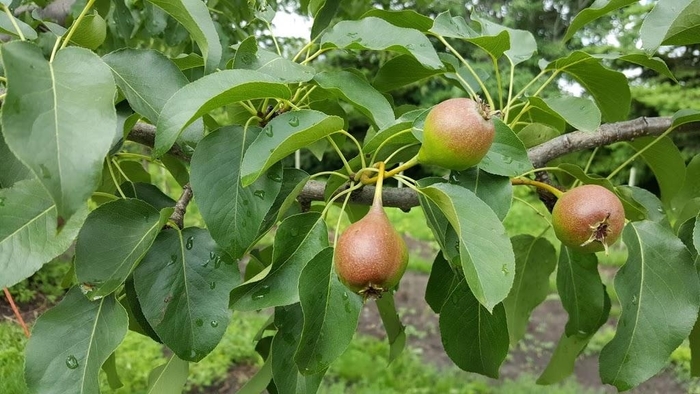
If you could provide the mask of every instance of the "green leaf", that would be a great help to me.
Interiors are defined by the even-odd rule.
[[[507,356],[509,344],[506,313],[502,303],[494,307],[492,312],[483,307],[471,292],[466,282],[462,280],[453,289],[441,309],[439,320],[440,331],[445,352],[459,368],[469,372],[473,372],[498,379],[500,366]]]
[[[310,38],[312,40],[318,37],[328,26],[332,21],[337,12],[340,7],[341,1],[339,0],[322,0],[322,4],[313,14],[313,21]]]
[[[87,300],[78,288],[74,287],[68,292],[60,303],[40,316],[32,329],[32,335],[27,344],[25,352],[25,378],[30,392],[91,393],[99,393],[98,375],[102,365],[120,344],[127,333],[128,319],[124,308],[111,296],[92,302]]]
[[[399,55],[382,64],[376,74],[371,84],[381,92],[386,92],[391,91],[436,75],[442,74],[444,71],[426,67],[411,55]]]
[[[330,92],[335,96],[349,103],[357,110],[368,118],[377,129],[385,128],[395,121],[395,117],[391,105],[384,96],[373,87],[364,79],[351,72],[342,70],[340,71],[330,71],[319,73],[314,77],[314,81],[322,88]]]
[[[683,27],[690,28],[691,33],[693,25],[686,22],[693,19],[693,8],[696,7],[697,0],[665,0],[658,2],[645,18],[640,29],[640,35],[642,42],[642,47],[649,53],[654,53],[664,42],[667,37],[669,32],[680,33],[681,37],[686,35],[682,34],[685,29]],[[677,22],[681,22],[680,26]]]
[[[77,45],[88,49],[95,50],[105,42],[107,30],[107,23],[98,13],[86,14],[75,29],[70,41]],[[76,19],[74,23],[78,20]]]
[[[697,179],[700,179],[700,155],[695,155],[690,161],[685,169],[685,178],[683,182],[683,186],[678,191],[671,201],[671,207],[677,212],[681,212],[684,206],[685,206],[695,198],[700,197],[700,182],[697,182]],[[681,222],[685,218],[679,218]]]
[[[695,324],[689,336],[689,345],[691,353],[690,368],[690,373],[691,377],[696,377],[700,376],[700,319],[698,319]]]
[[[503,32],[507,32],[510,44],[509,49],[504,52],[505,56],[509,58],[514,65],[521,63],[531,58],[533,54],[537,51],[537,44],[533,35],[528,30],[513,29],[494,23],[482,18],[473,15],[470,17],[481,25],[481,34],[485,36],[501,36]]]
[[[661,199],[664,204],[668,206],[673,198],[683,186],[685,175],[685,162],[678,148],[672,140],[668,137],[658,139],[658,137],[642,137],[628,142],[636,151],[646,148],[652,141],[656,142],[644,151],[641,156],[653,172],[659,185],[661,193]]]
[[[388,359],[388,363],[391,364],[404,350],[406,343],[406,335],[405,331],[406,327],[401,323],[395,304],[393,294],[389,293],[385,293],[382,297],[376,300],[376,304],[385,329],[390,346],[390,351]]]
[[[493,118],[496,130],[494,141],[489,151],[479,164],[479,168],[492,174],[513,177],[533,169],[532,165],[528,157],[526,149],[522,142],[513,131],[504,122],[497,118]]]
[[[231,313],[228,307],[228,295],[232,288],[241,281],[236,262],[217,245],[206,230],[197,228],[187,228],[183,230],[166,230],[160,233],[148,252],[134,272],[134,284],[144,315],[159,337],[181,360],[198,361],[211,352],[221,339],[228,325]]]
[[[294,361],[294,357],[302,332],[304,317],[299,303],[288,306],[279,307],[275,309],[274,320],[278,330],[272,341],[271,348],[271,364],[274,384],[280,394],[316,393],[322,381],[325,369],[317,374],[303,376],[299,371]]]
[[[376,132],[373,136],[368,136],[364,143],[363,150],[366,153],[372,153],[382,145],[386,140],[391,139],[391,142],[385,143],[384,148],[388,148],[394,145],[398,145],[402,146],[417,143],[418,141],[411,131],[416,118],[425,112],[427,115],[427,110],[417,110],[411,111],[403,115],[389,126]]]
[[[695,0],[689,4],[673,22],[670,26],[662,43],[664,45],[687,45],[700,43],[698,36],[700,33],[700,1]]]
[[[641,207],[641,211],[644,211],[643,216],[637,220],[642,220],[647,219],[664,225],[670,228],[670,224],[662,203],[655,194],[652,193],[645,189],[634,186],[623,186],[617,186],[617,192],[628,200],[632,200]]]
[[[222,55],[222,48],[217,31],[210,15],[206,4],[199,0],[147,0],[151,3],[161,8],[181,24],[189,32],[193,39],[197,44],[205,59],[205,73],[212,73],[219,65]]]
[[[438,253],[434,260],[426,288],[425,299],[430,308],[436,313],[440,313],[443,305],[453,289],[457,284],[459,280],[452,267],[445,258],[442,253]]]
[[[626,76],[620,72],[610,70],[602,65],[600,60],[582,51],[575,51],[566,56],[548,64],[545,69],[568,74],[579,83],[591,94],[602,114],[604,122],[612,122],[626,120],[630,109],[631,97],[630,90]]]
[[[653,70],[662,75],[667,77],[677,83],[677,81],[671,70],[668,67],[664,60],[658,57],[650,57],[649,55],[641,53],[631,53],[626,55],[616,54],[596,54],[594,57],[603,59],[618,60],[624,61],[644,67],[648,69]]]
[[[56,227],[57,218],[55,204],[41,184],[37,179],[18,181],[11,189],[0,189],[0,273],[0,287],[11,287],[38,271],[43,265],[67,250],[71,245],[84,221],[88,211],[86,203],[74,216],[72,216],[61,230],[57,232]]]
[[[519,138],[527,149],[531,148],[559,136],[560,132],[550,125],[539,123],[529,123],[517,133],[518,138]]]
[[[162,341],[150,325],[143,314],[134,286],[133,276],[131,276],[125,281],[124,292],[124,297],[120,301],[127,311],[129,318],[129,330],[136,332],[149,337],[158,343],[162,343]]]
[[[232,69],[242,69],[255,70],[273,77],[284,83],[297,83],[306,82],[312,79],[315,72],[313,68],[294,62],[275,53],[264,49],[259,48],[256,40],[254,36],[250,36],[241,42],[236,51]]]
[[[692,257],[683,243],[668,228],[653,222],[629,222],[623,233],[623,239],[628,249],[628,258],[626,263],[618,272],[615,278],[615,288],[620,300],[622,310],[615,337],[602,350],[600,356],[600,370],[602,382],[616,386],[620,391],[632,388],[656,374],[665,366],[670,355],[690,333],[698,314],[698,303],[700,299],[700,285]]]
[[[598,261],[595,254],[581,254],[573,251],[567,247],[562,247],[559,258],[557,273],[557,290],[560,296],[562,304],[569,316],[565,329],[565,335],[570,336],[588,337],[593,334],[599,329],[601,317],[606,315],[605,298],[605,290],[598,269]]]
[[[304,324],[299,346],[295,355],[294,359],[302,374],[307,375],[319,373],[324,370],[343,353],[351,341],[356,329],[363,302],[361,297],[347,289],[338,279],[333,269],[333,248],[327,248],[322,251],[303,269],[299,282],[299,296],[304,316]]]
[[[271,266],[264,277],[255,277],[234,289],[230,295],[230,307],[235,310],[249,311],[263,309],[267,307],[287,305],[298,302],[299,298],[298,282],[303,268],[321,251],[328,246],[328,231],[325,223],[319,212],[308,212],[291,216],[283,221],[276,231]]]
[[[263,221],[263,230],[267,230],[277,222],[289,214],[291,208],[298,203],[297,198],[310,178],[305,171],[294,168],[284,168],[282,175],[282,184],[279,192],[271,208]]]
[[[449,10],[438,15],[435,20],[434,24],[430,31],[434,34],[445,37],[460,38],[477,46],[487,53],[493,58],[497,59],[501,57],[505,52],[511,48],[510,36],[508,32],[504,30],[488,32],[484,32],[484,34],[480,34],[467,25],[467,23],[463,17],[459,16],[452,17]],[[476,22],[482,22],[476,18]],[[483,21],[487,24],[491,22]]]
[[[437,35],[445,37],[466,39],[476,37],[480,36],[476,31],[469,26],[464,18],[460,16],[452,16],[450,11],[444,11],[436,16],[434,20],[433,25],[430,29],[430,32]]]
[[[471,168],[464,171],[452,171],[450,175],[450,182],[466,188],[470,190],[483,201],[488,204],[501,221],[504,220],[512,204],[512,186],[509,178],[502,176],[490,174],[478,168]]]
[[[246,382],[246,384],[237,391],[237,394],[258,394],[264,392],[268,386],[272,379],[271,358],[267,358],[264,364],[252,378]]]
[[[512,285],[515,268],[515,260],[511,243],[500,220],[490,207],[469,190],[456,185],[439,183],[419,189],[425,196],[438,206],[457,232],[459,241],[461,265],[468,284],[475,297],[489,312],[508,295]]]
[[[396,26],[415,29],[426,33],[433,25],[433,20],[429,17],[411,9],[395,10],[387,10],[376,8],[372,8],[364,13],[361,18],[372,17],[376,17],[384,20]]]
[[[112,353],[107,359],[102,366],[102,370],[104,371],[107,378],[110,389],[116,390],[124,386],[118,374],[116,362],[116,353]]]
[[[695,246],[695,250],[700,254],[700,219],[697,219],[696,220],[695,225],[693,233],[693,245]],[[700,218],[700,214],[697,216]]]
[[[417,30],[400,27],[394,25],[382,19],[374,17],[368,17],[357,21],[344,20],[338,23],[324,33],[320,38],[322,48],[360,49],[379,50],[389,50],[404,54],[409,54],[413,56],[423,65],[431,69],[443,69],[442,63],[432,45],[426,36]]]
[[[636,0],[597,0],[587,8],[585,8],[578,13],[571,22],[562,41],[565,42],[571,39],[575,33],[587,24],[599,18],[607,15],[616,10],[636,2]]]
[[[267,176],[259,178],[247,188],[242,187],[240,181],[240,171],[243,154],[257,136],[257,132],[251,126],[245,134],[241,126],[233,126],[214,131],[202,140],[194,152],[191,163],[191,183],[193,192],[202,216],[213,238],[235,259],[240,259],[266,229],[263,223],[281,189],[283,179],[281,168],[269,169]]]
[[[593,101],[586,98],[561,96],[563,97],[556,97],[543,99],[535,98],[531,98],[532,101],[544,104],[545,108],[551,110],[563,119],[570,125],[579,130],[590,132],[596,131],[600,125],[601,121],[601,112]]]
[[[531,313],[535,308],[544,301],[549,293],[549,278],[556,265],[556,250],[546,238],[536,238],[530,235],[523,235],[512,237],[511,241],[516,258],[515,263],[515,274],[513,287],[507,298],[503,302],[508,322],[508,331],[511,344],[515,344],[524,337]]]
[[[16,29],[12,21],[5,12],[0,13],[0,31],[6,34],[9,34],[15,37],[19,37]],[[35,30],[29,25],[24,22],[21,19],[15,18],[14,19],[25,38],[31,41],[35,40],[38,36]]]
[[[145,202],[158,210],[162,210],[166,208],[172,208],[176,205],[176,201],[161,191],[158,187],[151,183],[146,183],[140,182],[134,183],[130,182],[126,182],[119,186],[127,198],[134,198]]]
[[[161,228],[168,219],[169,211],[164,216],[147,203],[136,199],[120,199],[102,205],[90,213],[78,235],[75,250],[75,266],[77,279],[88,299],[95,300],[110,294],[120,287],[151,246]]]
[[[279,161],[293,152],[333,133],[343,129],[344,123],[342,118],[335,116],[330,116],[316,110],[300,110],[285,113],[276,117],[270,121],[246,151],[241,167],[241,179],[243,186],[247,187],[260,177],[263,172]]]
[[[0,49],[7,79],[7,95],[4,102],[1,118],[5,140],[12,152],[35,173],[56,203],[58,216],[66,220],[83,206],[99,183],[103,160],[111,145],[117,122],[113,101],[115,94],[114,80],[109,69],[97,55],[85,49],[69,47],[59,51],[51,64],[45,60],[40,48],[27,42],[14,41],[3,45]]]
[[[11,187],[17,182],[27,179],[34,178],[34,176],[29,169],[20,162],[10,150],[4,140],[4,139],[0,130],[0,187],[5,188]]]
[[[169,98],[188,83],[187,79],[174,63],[160,52],[149,49],[138,50],[138,49],[123,48],[106,55],[102,58],[111,69],[118,87],[134,110],[153,123],[157,122],[159,115]]]
[[[695,122],[700,122],[700,110],[688,109],[683,109],[676,112],[672,117],[672,127],[678,127],[684,124]]]
[[[162,156],[170,149],[184,129],[198,118],[212,110],[239,101],[266,98],[291,99],[291,92],[287,86],[270,76],[256,71],[240,70],[225,70],[208,75],[185,86],[176,92],[166,103],[162,110],[158,119],[154,152],[155,157]]]
[[[189,363],[180,359],[175,355],[172,355],[166,363],[155,368],[149,373],[148,380],[148,394],[169,393],[178,393],[182,392],[186,383],[189,372]]]
[[[113,15],[114,20],[116,25],[116,30],[121,38],[128,39],[132,38],[135,31],[134,27],[134,19],[129,8],[125,5],[125,0],[114,0],[115,8]]]

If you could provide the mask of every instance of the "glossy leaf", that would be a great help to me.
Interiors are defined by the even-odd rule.
[[[483,201],[488,204],[501,221],[504,220],[512,204],[512,186],[509,178],[502,176],[490,174],[478,168],[471,168],[464,171],[452,171],[450,175],[450,182],[466,188],[470,190]]]
[[[408,55],[399,55],[389,60],[381,65],[374,78],[372,84],[376,89],[382,92],[387,92],[407,85],[442,73],[444,71],[427,68],[412,56]]]
[[[162,214],[146,202],[135,199],[120,199],[102,205],[91,212],[80,231],[76,242],[75,253],[75,261],[76,277],[88,298],[92,300],[98,299],[111,293],[121,286],[150,247],[173,210],[165,210]]]
[[[533,169],[532,165],[529,159],[524,145],[517,136],[504,122],[497,118],[493,119],[496,129],[496,134],[492,146],[485,156],[479,164],[479,168],[492,174],[506,176],[516,176]]]
[[[443,305],[448,298],[452,290],[459,282],[459,278],[452,267],[445,258],[442,253],[438,253],[434,259],[426,288],[425,300],[432,310],[436,313],[440,313]]]
[[[209,73],[214,71],[219,65],[222,55],[222,49],[218,34],[207,7],[204,3],[198,0],[147,0],[151,3],[157,6],[165,11],[187,29],[193,39],[197,44],[205,59],[205,72]]]
[[[362,298],[345,287],[338,279],[333,269],[333,248],[326,248],[307,264],[303,270],[299,282],[299,296],[304,316],[304,324],[299,345],[294,359],[302,374],[306,375],[319,373],[324,370],[343,353],[351,341],[355,332],[363,303]]]
[[[205,229],[187,228],[181,231],[167,230],[160,233],[148,252],[134,272],[134,284],[141,308],[146,318],[159,337],[181,360],[198,361],[211,352],[221,339],[228,325],[231,313],[228,307],[228,295],[232,288],[241,281],[236,262],[217,245]]]
[[[3,135],[7,144],[17,157],[34,172],[56,203],[58,216],[67,219],[83,206],[97,186],[100,179],[103,160],[109,150],[116,127],[116,114],[113,103],[115,92],[114,80],[109,69],[97,55],[85,49],[69,47],[59,51],[52,63],[46,62],[39,47],[27,42],[16,41],[5,44],[0,48],[8,84],[2,112]]]
[[[396,26],[382,19],[374,17],[369,17],[356,21],[345,20],[338,23],[324,33],[320,38],[320,42],[323,48],[333,47],[348,49],[391,50],[399,53],[412,55],[422,64],[431,69],[442,69],[442,63],[432,45],[425,35],[416,30]]]
[[[145,202],[158,210],[175,207],[176,201],[164,193],[155,185],[151,183],[137,182],[138,183],[126,182],[120,186],[126,198],[134,198]]]
[[[308,212],[291,216],[281,223],[276,232],[271,266],[264,277],[257,276],[237,287],[230,294],[230,307],[235,310],[249,311],[262,309],[273,306],[289,305],[299,301],[299,277],[305,265],[328,245],[328,232],[325,222],[318,212]]]
[[[565,335],[570,336],[576,335],[582,337],[588,337],[595,333],[600,326],[601,317],[605,315],[605,290],[598,269],[598,261],[595,254],[580,254],[566,247],[562,247],[559,258],[557,273],[557,290],[560,296],[562,304],[569,316],[565,329]]]
[[[623,239],[629,251],[627,262],[618,272],[615,278],[615,288],[619,297],[622,309],[615,337],[602,350],[600,356],[600,370],[602,381],[623,390],[633,387],[653,376],[664,367],[670,355],[690,333],[698,314],[698,303],[700,299],[700,285],[692,257],[683,243],[668,229],[654,222],[644,221],[628,223],[623,233]]]
[[[88,211],[86,204],[74,215],[68,221],[59,233],[56,229],[57,216],[55,204],[41,184],[37,179],[18,181],[11,189],[0,189],[0,273],[0,287],[10,287],[29,277],[40,269],[43,265],[67,250],[71,245],[84,221]]]
[[[406,327],[401,323],[394,300],[393,294],[389,293],[384,293],[382,297],[376,300],[376,304],[385,329],[390,346],[390,350],[388,358],[388,364],[392,363],[404,350],[406,343],[406,335],[405,331]]]
[[[598,0],[586,8],[585,8],[578,13],[571,22],[562,41],[565,42],[571,39],[575,33],[587,24],[601,17],[605,16],[618,9],[636,2],[636,0]]]
[[[310,37],[312,40],[318,37],[328,26],[332,21],[337,12],[340,7],[341,1],[339,0],[324,0],[320,1],[321,5],[317,8],[313,14],[313,23],[311,29],[311,33]]]
[[[153,123],[157,122],[159,114],[171,96],[188,83],[187,79],[174,63],[161,53],[151,49],[143,50],[125,48],[105,55],[103,59],[111,69],[117,84],[132,108],[137,112]]]
[[[172,95],[163,108],[158,119],[154,151],[154,155],[158,157],[163,155],[169,150],[186,127],[200,117],[212,110],[239,101],[266,98],[291,99],[291,92],[287,86],[279,82],[279,80],[270,76],[256,71],[238,69],[240,70],[225,70],[208,75],[185,86]]]
[[[599,54],[593,55],[597,58],[615,60],[619,60],[644,67],[648,69],[653,70],[662,75],[667,77],[676,83],[677,81],[675,77],[664,60],[658,57],[651,57],[642,53],[632,53],[628,54]]]
[[[515,274],[513,287],[507,298],[503,302],[508,322],[508,331],[511,344],[515,344],[524,337],[532,311],[545,300],[549,292],[549,278],[556,265],[556,250],[546,238],[536,238],[530,235],[519,235],[511,239],[516,258],[515,263]]]
[[[566,121],[569,124],[578,130],[592,132],[596,131],[601,122],[601,113],[593,101],[585,98],[575,97],[555,97],[544,99],[533,99],[544,104],[546,108],[551,110]]]
[[[478,17],[474,15],[470,17],[481,25],[481,34],[485,36],[501,36],[503,32],[507,32],[510,44],[508,49],[503,54],[510,59],[512,63],[516,65],[530,59],[537,50],[537,44],[533,35],[528,30],[515,29],[509,28]]]
[[[449,11],[438,14],[431,30],[432,33],[445,37],[460,38],[477,46],[487,53],[493,58],[498,59],[511,47],[510,37],[508,32],[504,30],[497,32],[484,32],[484,34],[479,34],[469,26],[462,16],[458,16],[452,17]]]
[[[418,141],[411,131],[415,120],[422,114],[428,111],[420,109],[408,112],[400,117],[388,127],[379,130],[372,136],[367,136],[363,148],[364,153],[371,153],[375,151],[387,140],[391,138],[391,142],[384,144],[385,149],[394,145],[394,144],[402,146],[417,143]]]
[[[640,36],[642,43],[642,47],[649,53],[654,53],[661,46],[669,31],[676,21],[684,14],[686,7],[690,7],[695,0],[666,0],[656,4],[649,14],[644,19],[640,31]]]
[[[603,121],[610,122],[625,120],[630,110],[631,95],[626,76],[620,72],[610,70],[602,65],[600,60],[582,51],[574,51],[566,57],[552,62],[546,66],[546,70],[551,70],[568,74],[586,89],[594,99],[602,114]]]
[[[636,150],[639,151],[645,148],[653,141],[656,142],[644,151],[641,156],[654,173],[661,191],[661,200],[667,205],[683,186],[685,175],[685,162],[678,148],[670,138],[666,137],[656,140],[659,137],[642,137],[628,143]]]
[[[354,108],[367,117],[377,129],[382,129],[394,122],[395,118],[392,107],[385,97],[374,88],[364,79],[348,71],[340,70],[342,71],[330,71],[319,73],[314,77],[314,81],[323,89],[330,92],[335,96],[351,104]]]
[[[460,258],[466,281],[475,297],[489,312],[508,295],[512,285],[515,269],[515,260],[511,244],[499,219],[490,207],[469,190],[456,185],[439,183],[419,189],[429,199],[438,206],[457,232],[459,243]]]
[[[336,116],[330,116],[316,110],[300,110],[285,113],[276,117],[269,122],[246,151],[241,167],[241,181],[244,187],[251,185],[263,172],[282,159],[295,151],[342,129],[344,125],[343,119]]]
[[[466,371],[478,373],[493,378],[499,378],[499,369],[508,352],[509,342],[506,313],[502,304],[496,305],[491,312],[481,305],[471,292],[466,282],[462,280],[453,289],[441,309],[439,319],[440,331],[443,345],[447,354],[458,367]]]
[[[273,77],[284,83],[297,83],[306,82],[312,79],[314,75],[314,68],[299,64],[270,51],[258,47],[255,37],[251,36],[241,42],[237,49],[233,64],[233,69],[242,69],[255,70]]]
[[[40,316],[34,326],[25,351],[25,378],[30,392],[91,393],[99,393],[98,375],[102,365],[122,341],[127,332],[128,320],[126,312],[113,296],[106,297],[98,301],[88,301],[76,286],[68,292],[60,303]]]
[[[389,22],[396,26],[407,28],[412,28],[424,32],[428,31],[433,24],[433,20],[428,16],[411,9],[393,10],[388,10],[376,8],[372,8],[362,15],[362,19],[370,16],[379,18]]]
[[[274,319],[278,331],[272,341],[270,353],[272,373],[275,386],[279,394],[316,393],[322,381],[325,369],[317,374],[305,376],[300,373],[294,361],[294,357],[302,332],[304,318],[301,307],[298,303],[288,306],[275,308]]]
[[[241,258],[264,230],[263,223],[280,191],[282,180],[282,170],[278,168],[269,169],[267,176],[259,178],[247,188],[242,187],[240,181],[240,170],[244,152],[255,139],[259,130],[249,128],[245,134],[242,127],[235,126],[220,129],[211,133],[198,144],[191,161],[191,183],[193,192],[202,216],[213,238],[235,259]]]
[[[189,372],[189,363],[180,359],[175,355],[172,355],[165,364],[158,366],[149,373],[148,380],[148,394],[169,393],[178,393],[182,392],[186,383]]]
[[[700,1],[695,0],[690,3],[673,22],[670,26],[663,41],[662,45],[683,45],[696,44],[700,41],[697,36],[700,34]]]
[[[517,132],[517,135],[524,145],[528,149],[543,143],[551,139],[559,136],[560,132],[555,128],[548,124],[536,123],[530,123]]]

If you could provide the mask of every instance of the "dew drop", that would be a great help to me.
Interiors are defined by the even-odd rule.
[[[265,197],[265,191],[263,190],[256,190],[254,193],[255,196],[261,199],[264,199]]]
[[[637,303],[637,296],[635,295],[634,294],[631,301],[633,305],[636,305]]]
[[[349,298],[348,293],[346,292],[344,292],[342,296],[343,299],[346,300]]]
[[[345,302],[344,304],[344,308],[346,313],[352,313],[352,310],[349,302]]]
[[[214,289],[216,288],[216,282],[212,282],[209,284],[209,288],[213,290]]]
[[[508,156],[504,156],[503,160],[505,164],[509,164],[513,162],[513,159],[512,158]]]
[[[212,260],[206,260],[205,262],[200,265],[203,267],[207,267],[208,265],[211,261]]]
[[[194,238],[193,236],[189,236],[187,240],[185,246],[187,250],[191,250],[193,246],[193,242]]]
[[[216,257],[216,256],[215,252],[211,251],[210,250],[209,256],[210,260],[214,260]]]
[[[244,206],[245,206],[249,205],[250,201],[248,200],[243,200],[242,202]]]
[[[175,263],[177,260],[177,256],[176,254],[172,254],[170,257],[170,259],[167,264],[167,265],[171,265]]]
[[[292,237],[295,237],[299,235],[299,229],[297,227],[293,227],[290,231]]]
[[[196,319],[195,324],[200,327],[203,326],[204,323],[202,319]]]
[[[501,269],[504,275],[508,275],[509,273],[509,272],[508,268],[506,264],[503,264]]]
[[[297,127],[299,124],[299,119],[297,116],[293,116],[289,119],[288,124],[292,127]]]
[[[265,297],[270,291],[270,286],[268,285],[263,285],[263,286],[252,294],[251,297],[252,300],[259,300]]]
[[[282,180],[282,176],[277,173],[270,172],[267,174],[267,178],[275,182],[281,182]]]
[[[220,268],[222,261],[222,259],[219,255],[215,260],[215,267],[216,269]]]
[[[195,359],[197,358],[197,354],[195,350],[191,350],[190,355],[190,359],[194,360]]]
[[[210,326],[214,328],[218,327],[219,323],[218,321],[214,320],[210,322]]]
[[[264,130],[265,134],[269,137],[273,137],[273,131],[272,127],[268,125]]]
[[[45,165],[41,164],[40,165],[40,170],[42,178],[47,179],[51,177],[51,175],[48,169]]]
[[[66,358],[65,362],[66,366],[70,369],[74,369],[78,368],[79,364],[79,363],[77,359],[74,355],[70,355]]]

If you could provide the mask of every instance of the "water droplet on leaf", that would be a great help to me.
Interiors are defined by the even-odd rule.
[[[222,258],[220,256],[217,256],[216,260],[215,258],[215,267],[216,269],[220,268],[222,262]]]
[[[211,282],[209,286],[212,290],[216,288],[216,282]]]
[[[509,272],[508,268],[506,264],[503,264],[502,269],[501,269],[504,275],[508,275],[509,273]]]
[[[261,199],[264,199],[265,197],[265,191],[263,190],[256,190],[254,193],[255,196]]]
[[[263,286],[252,294],[251,297],[252,300],[259,300],[265,297],[270,291],[270,286],[268,285],[263,285]]]
[[[210,260],[214,260],[216,257],[216,256],[215,252],[211,251],[210,252],[209,254]]]
[[[344,292],[342,296],[344,300],[347,300],[348,298],[349,297],[347,292]]]
[[[202,319],[196,319],[195,324],[200,327],[203,326],[204,323]]]
[[[289,119],[288,124],[292,127],[297,127],[299,124],[299,119],[297,116],[293,116]]]
[[[78,368],[79,364],[79,363],[77,359],[74,355],[70,355],[66,358],[65,362],[66,366],[70,369],[74,369]]]
[[[176,254],[172,254],[170,257],[170,259],[167,264],[167,265],[171,265],[175,263],[177,260],[177,256]]]
[[[635,295],[634,294],[631,301],[633,305],[636,305],[637,303],[637,296]]]
[[[269,172],[267,175],[268,179],[269,179],[275,182],[281,182],[282,180],[282,176],[277,173]]]
[[[273,131],[272,127],[268,125],[264,130],[265,134],[269,137],[273,137]]]
[[[211,327],[215,328],[218,327],[219,323],[218,321],[214,320],[210,322]]]
[[[185,244],[186,249],[191,250],[193,246],[193,242],[194,238],[195,237],[191,236],[187,238],[186,245]]]

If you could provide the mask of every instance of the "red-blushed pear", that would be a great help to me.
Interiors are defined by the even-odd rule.
[[[580,253],[591,253],[605,250],[607,252],[609,246],[615,243],[620,236],[625,223],[624,208],[618,197],[606,188],[598,185],[584,185],[572,189],[564,193],[557,201],[552,212],[552,223],[556,236],[563,244]]]
[[[423,133],[423,142],[418,154],[418,163],[435,165],[452,170],[464,170],[474,166],[480,162],[486,154],[491,146],[495,135],[495,128],[488,105],[481,102],[466,98],[452,98],[444,101],[434,106],[425,119]]]
[[[349,226],[340,236],[335,246],[334,262],[336,271],[341,282],[352,291],[361,295],[366,299],[381,297],[382,293],[394,288],[399,282],[405,271],[408,261],[408,251],[404,240],[391,224],[383,208],[381,194],[384,166],[381,164],[373,203],[369,211],[363,218]]]

